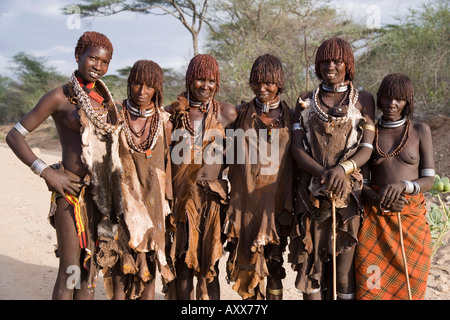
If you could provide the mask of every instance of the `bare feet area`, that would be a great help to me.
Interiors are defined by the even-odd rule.
[[[12,125],[0,128],[0,214],[0,300],[51,300],[53,286],[56,278],[59,262],[54,253],[56,242],[56,233],[47,220],[50,201],[50,195],[43,180],[32,173],[30,169],[23,164],[3,141]],[[439,249],[432,260],[426,295],[426,300],[450,300],[450,240],[447,234],[446,244]],[[435,147],[435,156],[437,171],[449,174],[448,167],[450,120],[446,117],[438,122],[432,130]],[[27,139],[35,139],[34,150],[48,165],[60,161],[60,147],[55,134],[49,134],[45,130],[33,132]],[[301,294],[294,287],[295,275],[289,264],[285,261],[285,267],[287,275],[283,282],[285,300],[302,300]],[[221,300],[241,300],[238,294],[232,290],[232,283],[228,284],[225,278],[225,264],[227,256],[223,256],[220,263]],[[107,300],[103,284],[103,279],[100,275],[95,296],[95,300]],[[158,275],[156,290],[156,299],[163,301],[162,286]],[[450,202],[450,194],[445,194],[443,201]]]

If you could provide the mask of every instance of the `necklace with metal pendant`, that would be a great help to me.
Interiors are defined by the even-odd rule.
[[[280,104],[280,101],[279,96],[276,101],[271,103],[269,102],[264,103],[255,98],[256,106],[257,106],[262,109],[265,114],[269,113],[270,110],[273,110],[278,108]]]
[[[331,92],[336,93],[336,92],[340,93],[344,92],[348,90],[348,85],[341,85],[337,87],[332,87],[327,85],[323,83],[321,83],[321,85],[322,89],[328,92]]]
[[[130,113],[136,117],[143,117],[147,118],[150,117],[155,114],[155,108],[147,109],[148,110],[142,109],[140,109],[133,107],[129,100],[127,100],[127,108]]]

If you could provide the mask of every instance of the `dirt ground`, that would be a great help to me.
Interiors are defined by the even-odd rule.
[[[12,125],[0,126],[0,213],[0,300],[46,300],[51,299],[52,291],[58,268],[58,260],[54,254],[56,242],[56,233],[47,220],[50,196],[43,181],[35,175],[22,163],[18,159],[4,142],[4,138]],[[450,241],[446,245],[441,247],[433,258],[426,296],[426,300],[450,300]],[[450,117],[437,116],[426,121],[432,129],[437,173],[441,175],[450,175],[450,162],[447,158],[450,148]],[[35,153],[47,163],[54,163],[60,160],[60,146],[56,136],[56,132],[50,120],[27,137],[28,142],[33,146]],[[295,274],[286,262],[287,277],[283,280],[284,292],[284,300],[301,300],[301,295],[294,287]],[[221,300],[241,300],[237,294],[225,280],[225,264],[226,256],[222,256],[220,267]],[[100,300],[105,300],[106,296],[101,277],[98,282],[95,299]],[[156,299],[163,300],[162,287],[158,276],[156,291]],[[448,204],[450,200],[450,193],[445,200]]]

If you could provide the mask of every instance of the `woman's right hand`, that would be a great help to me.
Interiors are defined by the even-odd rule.
[[[55,170],[52,166],[47,168],[42,171],[41,176],[45,181],[47,185],[49,191],[59,193],[61,196],[67,193],[75,197],[80,191],[79,179],[75,177],[69,175],[64,172],[64,168],[62,164],[60,164],[59,168]]]
[[[347,187],[347,181],[345,172],[342,167],[339,165],[335,167],[325,171],[321,175],[321,183],[326,185],[326,190],[331,193],[338,197],[342,196]]]

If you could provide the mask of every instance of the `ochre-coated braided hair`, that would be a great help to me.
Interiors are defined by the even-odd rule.
[[[191,84],[195,79],[215,79],[216,85],[216,92],[218,92],[220,87],[220,69],[218,63],[216,59],[210,55],[206,54],[199,54],[192,58],[187,69],[186,74],[185,81],[186,89],[187,93]]]
[[[112,44],[108,38],[103,34],[93,31],[87,31],[79,38],[77,44],[75,48],[75,57],[77,60],[79,56],[82,55],[88,46],[99,47],[103,48],[111,52],[111,56],[113,53],[113,48]]]
[[[278,88],[278,93],[281,94],[285,89],[284,74],[282,64],[279,58],[275,56],[269,54],[265,54],[257,58],[254,63],[251,70],[249,80],[249,84],[252,85],[252,83],[267,83],[276,84]]]
[[[163,72],[162,68],[156,63],[150,60],[137,60],[131,70],[128,79],[128,97],[130,97],[130,88],[133,83],[145,83],[156,90],[152,99],[157,106],[162,106],[163,98],[163,83],[164,79]]]
[[[355,67],[353,51],[349,43],[341,38],[335,37],[330,39],[323,42],[319,47],[316,54],[315,65],[315,72],[317,77],[322,80],[323,79],[320,70],[320,63],[326,61],[334,60],[335,61],[341,61],[345,63],[346,70],[346,74],[345,79],[351,81],[354,79],[354,71]]]
[[[383,78],[377,93],[377,107],[381,109],[382,105],[380,100],[385,97],[400,99],[407,102],[403,110],[402,111],[402,115],[409,117],[413,116],[414,108],[414,91],[413,84],[410,78],[403,74],[397,73],[393,73],[395,74],[390,74]]]

